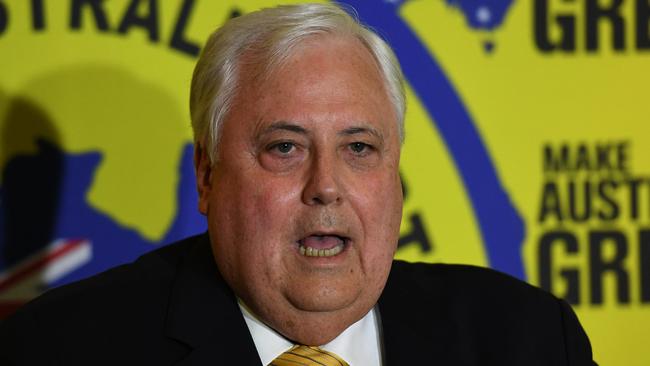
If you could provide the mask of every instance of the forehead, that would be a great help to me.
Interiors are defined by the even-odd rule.
[[[352,37],[328,35],[311,36],[297,45],[283,63],[265,74],[260,75],[261,65],[250,62],[243,62],[240,69],[240,89],[235,101],[237,109],[245,106],[246,110],[257,123],[272,123],[279,120],[309,123],[325,122],[329,125],[338,125],[348,123],[373,123],[385,136],[397,135],[397,126],[396,117],[377,64],[369,50],[358,40]]]

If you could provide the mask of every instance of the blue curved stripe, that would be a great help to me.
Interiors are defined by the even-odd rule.
[[[520,279],[525,279],[525,275],[521,252],[524,235],[524,223],[501,184],[487,150],[463,102],[428,49],[421,43],[417,36],[399,15],[399,4],[380,0],[346,0],[339,3],[350,5],[356,9],[362,21],[380,32],[393,47],[404,71],[405,76],[425,107],[443,138],[454,160],[470,198],[481,232],[490,266],[500,271],[508,273]]]

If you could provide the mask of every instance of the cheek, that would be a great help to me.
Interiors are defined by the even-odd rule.
[[[291,213],[296,211],[292,207],[293,190],[288,189],[286,184],[274,185],[270,179],[259,185],[260,180],[249,179],[229,183],[237,189],[222,189],[213,199],[213,215],[210,215],[210,234],[214,236],[215,251],[220,268],[226,268],[227,276],[235,283],[246,277],[248,285],[239,284],[243,287],[268,285],[270,280],[276,284],[283,277],[278,275],[283,258],[292,247],[287,244],[292,235]]]
[[[366,177],[359,179],[359,183],[354,191],[358,192],[357,197],[360,202],[360,206],[364,207],[365,215],[375,220],[374,224],[384,226],[393,222],[396,215],[401,220],[402,194],[402,189],[399,176],[395,174],[379,174],[375,176]]]
[[[298,211],[300,202],[300,196],[301,190],[299,185],[288,179],[266,179],[253,182],[252,194],[241,197],[241,199],[249,216],[255,217],[257,226],[264,229],[262,234],[273,236],[287,230],[292,226],[286,225]]]
[[[365,248],[367,254],[382,260],[393,256],[399,236],[399,227],[401,222],[402,206],[402,195],[401,184],[398,176],[391,175],[367,180],[361,187],[356,201],[357,212],[363,225],[369,248]]]
[[[286,244],[287,239],[291,237],[293,225],[291,221],[299,210],[300,198],[300,189],[290,181],[268,178],[258,178],[239,183],[238,189],[232,193],[238,196],[229,198],[232,202],[231,215],[235,217],[238,235],[241,239],[240,245],[247,247],[248,251],[262,252],[268,254],[277,253],[277,246]]]

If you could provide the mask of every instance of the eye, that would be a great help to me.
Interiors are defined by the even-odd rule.
[[[263,168],[269,171],[279,173],[285,173],[290,171],[301,164],[307,156],[308,152],[303,141],[297,141],[281,137],[281,138],[271,141],[265,142],[258,154],[258,160]]]
[[[281,154],[285,155],[289,153],[293,150],[295,149],[295,145],[293,143],[289,142],[281,142],[271,146],[270,149],[276,151]]]
[[[349,145],[349,146],[352,151],[357,154],[362,154],[371,148],[368,144],[361,142],[354,142]]]

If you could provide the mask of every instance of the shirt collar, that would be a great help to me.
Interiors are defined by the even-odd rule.
[[[320,347],[336,354],[348,362],[350,366],[367,365],[380,365],[381,353],[377,319],[374,307],[363,318],[351,325],[332,341]],[[239,300],[239,306],[254,342],[263,365],[268,365],[278,356],[295,345],[260,320]]]

